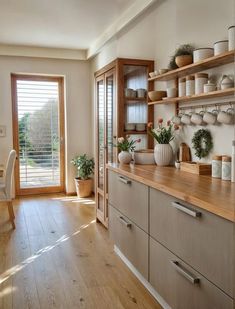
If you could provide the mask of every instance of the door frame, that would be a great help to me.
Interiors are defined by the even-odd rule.
[[[17,74],[11,73],[11,84],[12,106],[12,115],[13,137],[13,147],[16,151],[19,157],[19,148],[18,115],[17,88],[17,84],[16,83],[18,79],[26,80],[31,81],[51,81],[58,82],[59,88],[59,105],[58,109],[59,113],[59,121],[60,143],[60,185],[58,186],[43,187],[27,188],[20,188],[19,160],[16,160],[15,169],[15,188],[16,196],[36,194],[65,192],[65,131],[64,108],[64,77],[60,76],[48,76],[44,75],[24,74]]]

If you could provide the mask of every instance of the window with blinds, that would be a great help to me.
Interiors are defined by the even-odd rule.
[[[56,81],[46,81],[22,79],[16,79],[16,95],[18,115],[18,128],[19,162],[19,174],[20,188],[28,188],[58,186],[60,185],[60,140],[59,117],[59,83]]]

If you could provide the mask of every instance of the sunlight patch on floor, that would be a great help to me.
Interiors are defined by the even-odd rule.
[[[15,292],[15,290],[16,292],[18,288],[13,286],[14,287],[6,287],[1,291],[0,292],[0,298],[5,297],[5,296]]]
[[[31,263],[43,254],[53,249],[59,245],[60,244],[66,241],[72,237],[79,234],[80,232],[96,222],[96,220],[92,220],[87,224],[82,225],[78,230],[69,235],[65,234],[55,241],[54,245],[47,246],[43,248],[38,250],[37,252],[20,263],[10,268],[0,275],[0,285],[18,272]]]
[[[90,205],[95,204],[95,201],[93,199],[85,198],[80,198],[76,196],[71,196],[73,197],[60,197],[52,198],[52,200],[55,200],[63,202],[69,202],[85,204]]]

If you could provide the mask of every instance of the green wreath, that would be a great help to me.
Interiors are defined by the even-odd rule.
[[[195,149],[195,155],[200,159],[205,157],[209,154],[213,147],[213,143],[211,134],[209,130],[203,129],[201,129],[196,132],[195,133],[192,139],[193,148]]]

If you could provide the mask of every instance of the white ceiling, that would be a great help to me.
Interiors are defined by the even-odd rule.
[[[0,0],[0,44],[35,46],[57,48],[82,49],[88,49],[91,44],[114,22],[132,5],[137,1],[135,0]]]

